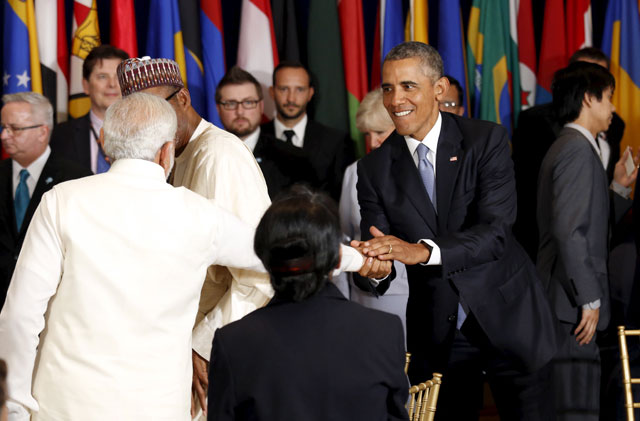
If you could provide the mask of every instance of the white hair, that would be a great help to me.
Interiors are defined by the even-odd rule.
[[[144,93],[134,93],[119,100],[110,106],[107,110],[103,127],[104,133],[104,153],[113,160],[124,159],[140,159],[153,161],[157,153],[166,142],[174,141],[177,125],[177,118],[175,112],[167,101],[159,97]]]
[[[4,105],[11,103],[28,103],[31,107],[31,113],[38,121],[33,123],[37,124],[41,123],[46,125],[51,131],[54,125],[53,108],[49,100],[44,96],[38,93],[32,92],[20,92],[18,93],[2,95],[2,101]]]

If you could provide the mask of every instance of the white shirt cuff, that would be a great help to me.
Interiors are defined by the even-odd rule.
[[[601,304],[601,303],[600,299],[595,300],[595,301],[582,305],[582,309],[589,310],[594,310],[600,308]]]
[[[626,199],[628,199],[630,196],[632,189],[631,187],[625,187],[620,184],[614,180],[611,183],[610,188],[616,193]]]
[[[439,248],[436,243],[429,239],[420,239],[417,243],[425,243],[431,246],[432,248],[430,256],[428,262],[419,263],[423,266],[434,265],[442,265],[441,257],[441,253]]]
[[[14,401],[9,400],[6,402],[6,406],[8,414],[8,421],[29,421],[31,415],[27,408],[20,404]]]

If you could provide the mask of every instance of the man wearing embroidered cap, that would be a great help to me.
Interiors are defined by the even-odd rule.
[[[261,171],[251,152],[242,141],[235,136],[218,128],[198,115],[192,106],[189,92],[184,86],[177,63],[172,59],[131,58],[121,63],[117,70],[123,96],[140,91],[165,98],[172,106],[178,117],[175,152],[176,159],[171,181],[174,186],[183,186],[209,199],[215,199],[217,204],[234,214],[245,223],[256,226],[270,203],[267,187]],[[193,338],[194,360],[194,386],[203,400],[207,381],[206,362],[209,358],[213,336],[216,329],[241,318],[250,312],[266,304],[273,294],[269,279],[266,274],[217,266],[210,266],[203,289]]]

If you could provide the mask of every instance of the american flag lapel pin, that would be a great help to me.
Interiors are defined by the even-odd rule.
[[[458,160],[458,157],[456,156],[452,156],[454,157],[450,157],[450,162],[454,162]]]

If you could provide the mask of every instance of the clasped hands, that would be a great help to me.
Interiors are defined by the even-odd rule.
[[[372,278],[383,278],[389,275],[391,271],[392,262],[396,260],[408,265],[427,262],[430,256],[430,251],[424,244],[418,243],[409,243],[391,235],[386,235],[375,226],[371,226],[369,230],[373,238],[365,241],[359,241],[355,240],[351,241],[350,245],[361,253],[366,259],[365,263],[359,272],[361,276]]]

